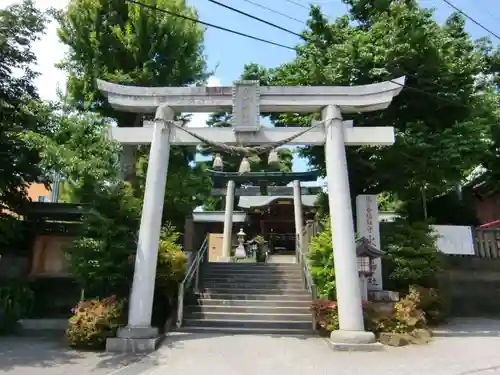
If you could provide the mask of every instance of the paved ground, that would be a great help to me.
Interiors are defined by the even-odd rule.
[[[85,374],[100,375],[107,375],[124,368],[144,358],[145,356],[113,355],[105,353],[79,352],[67,348],[62,341],[51,337],[0,337],[0,374],[17,375],[81,375]],[[139,374],[136,372],[128,375]]]
[[[229,375],[310,375],[355,375],[359,374],[380,375],[473,375],[500,374],[500,320],[476,319],[472,320],[462,319],[439,331],[434,341],[428,345],[397,348],[387,348],[386,352],[362,353],[335,353],[330,350],[324,339],[259,336],[220,336],[208,334],[173,334],[168,337],[159,351],[147,357],[128,357],[89,353],[81,353],[62,349],[60,344],[37,340],[16,339],[0,340],[0,373],[9,375],[82,374],[102,375],[106,374],[121,375],[197,375],[206,374]]]

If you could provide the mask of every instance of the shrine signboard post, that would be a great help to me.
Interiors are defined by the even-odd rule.
[[[394,143],[394,129],[390,127],[357,127],[350,121],[343,121],[342,114],[376,111],[386,109],[403,87],[406,80],[402,77],[391,81],[361,86],[278,86],[260,87],[256,81],[236,82],[234,87],[137,87],[120,85],[98,80],[98,87],[108,99],[109,104],[117,110],[139,113],[155,113],[155,121],[145,123],[143,127],[110,128],[111,137],[124,145],[151,144],[133,280],[129,306],[128,325],[118,332],[119,339],[127,340],[127,345],[145,346],[141,340],[157,336],[158,332],[151,325],[151,317],[158,247],[170,150],[171,145],[190,146],[208,143],[223,145],[268,145],[277,147],[285,143],[289,145],[313,145],[325,147],[328,196],[335,263],[336,287],[339,317],[339,330],[332,332],[331,339],[333,343],[358,345],[376,342],[373,333],[364,331],[363,315],[357,265],[354,227],[350,195],[345,147],[351,145],[390,145]],[[174,121],[176,115],[182,112],[211,112],[232,110],[234,121],[233,127],[215,128],[184,128]],[[261,128],[259,121],[260,112],[321,113],[321,122],[312,124],[312,128]],[[300,184],[294,184],[296,195],[300,196]]]
[[[377,249],[381,249],[380,245],[380,229],[378,203],[376,195],[358,195],[356,198],[357,216],[357,232],[360,237],[364,237],[368,240],[369,244],[373,246]],[[368,291],[383,291],[382,280],[382,269],[381,258],[379,257],[372,260],[374,272],[372,276],[368,278]]]

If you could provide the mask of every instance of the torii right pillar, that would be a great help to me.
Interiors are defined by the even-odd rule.
[[[374,334],[364,330],[363,312],[357,265],[355,242],[355,235],[351,203],[348,173],[344,139],[345,139],[341,110],[338,106],[331,105],[322,109],[322,118],[325,123],[325,152],[329,208],[330,214],[336,285],[339,320],[339,330],[331,332],[331,342],[335,349],[348,350],[350,346],[356,346],[357,350],[364,345],[368,348],[378,347]]]

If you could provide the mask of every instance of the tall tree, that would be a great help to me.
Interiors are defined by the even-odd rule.
[[[36,62],[36,57],[32,50],[33,43],[43,35],[47,19],[47,15],[34,7],[33,1],[25,0],[21,3],[0,10],[0,132],[0,209],[16,207],[26,199],[26,187],[29,182],[44,181],[43,171],[39,165],[39,156],[36,150],[29,149],[21,136],[28,130],[43,132],[45,125],[44,121],[46,113],[43,106],[40,106],[39,97],[34,83],[37,73],[33,70],[33,66]]]
[[[111,108],[96,86],[96,79],[100,78],[117,83],[123,84],[149,86],[181,86],[203,82],[207,77],[205,58],[203,51],[203,28],[193,22],[119,0],[71,0],[66,10],[57,13],[56,17],[60,24],[58,32],[61,41],[70,48],[65,60],[59,65],[68,73],[67,102],[81,109],[91,109],[116,120],[118,126],[142,126],[143,115],[120,112]],[[197,204],[191,188],[187,189],[185,184],[193,182],[193,171],[188,164],[194,160],[195,148],[171,148],[169,175],[177,177],[168,179],[165,211],[177,217],[183,216]],[[137,151],[135,147],[124,147],[125,179],[133,183],[135,194],[142,193],[140,175],[137,179],[137,171],[146,167],[145,158],[149,148],[144,146]],[[185,0],[146,0],[142,3],[194,18],[198,17],[196,11],[185,4]],[[189,210],[187,205],[175,205],[176,201],[191,201]],[[179,180],[184,183],[183,188],[179,188]]]
[[[116,119],[118,126],[140,126],[141,115],[132,116],[128,113],[112,110],[96,86],[96,79],[100,78],[122,84],[150,86],[181,86],[201,82],[207,78],[205,58],[203,51],[203,28],[193,22],[126,2],[122,0],[71,0],[66,10],[55,13],[60,25],[58,32],[61,42],[69,47],[68,53],[65,59],[60,65],[68,74],[67,99],[69,104],[74,104],[82,108],[90,108],[100,111],[103,115]],[[186,5],[184,0],[144,0],[143,3],[190,17],[197,18],[196,10]]]
[[[91,203],[95,191],[101,190],[107,186],[119,184],[119,171],[118,160],[120,145],[114,141],[109,139],[107,135],[108,130],[112,123],[111,119],[104,118],[95,113],[86,112],[70,111],[64,108],[59,107],[46,117],[46,134],[32,131],[26,132],[23,138],[29,147],[39,152],[41,167],[45,170],[55,172],[62,176],[65,181],[73,187],[73,202]]]
[[[422,190],[431,196],[456,183],[486,156],[490,134],[490,109],[484,105],[483,95],[478,95],[478,75],[490,73],[492,65],[487,55],[493,50],[491,43],[485,40],[473,42],[464,30],[465,22],[462,16],[454,14],[441,26],[434,20],[432,10],[421,8],[416,0],[343,0],[350,8],[349,14],[329,23],[318,7],[312,7],[307,29],[302,33],[306,42],[300,46],[295,60],[270,71],[251,65],[245,68],[249,75],[259,70],[263,83],[277,85],[357,85],[384,81],[406,75],[408,88],[404,89],[387,110],[352,116],[357,126],[394,126],[396,130],[396,144],[391,147],[352,147],[348,149],[351,190],[354,195],[364,192],[392,192],[405,201],[422,200]],[[303,151],[313,165],[324,169],[324,149],[319,147],[308,147]],[[273,117],[277,124],[305,124],[311,118],[290,114]]]

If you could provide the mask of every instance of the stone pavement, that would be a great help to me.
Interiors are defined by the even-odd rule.
[[[206,374],[229,375],[355,375],[359,374],[380,375],[473,375],[500,374],[500,320],[478,319],[458,319],[444,329],[438,330],[434,341],[429,345],[394,348],[387,348],[385,352],[361,353],[337,353],[330,350],[324,339],[248,335],[230,336],[221,336],[214,334],[191,334],[173,333],[168,336],[160,350],[146,357],[129,357],[90,353],[80,353],[36,341],[26,343],[15,349],[11,349],[11,354],[5,352],[6,345],[0,339],[0,373],[16,375],[46,374],[145,375],[197,375]],[[8,358],[14,353],[13,359]]]
[[[133,363],[140,361],[145,356],[115,355],[106,353],[86,352],[80,352],[67,348],[61,340],[50,336],[30,337],[26,336],[22,337],[0,337],[0,374],[13,375],[81,375],[85,374],[96,375],[107,375],[115,373]]]

